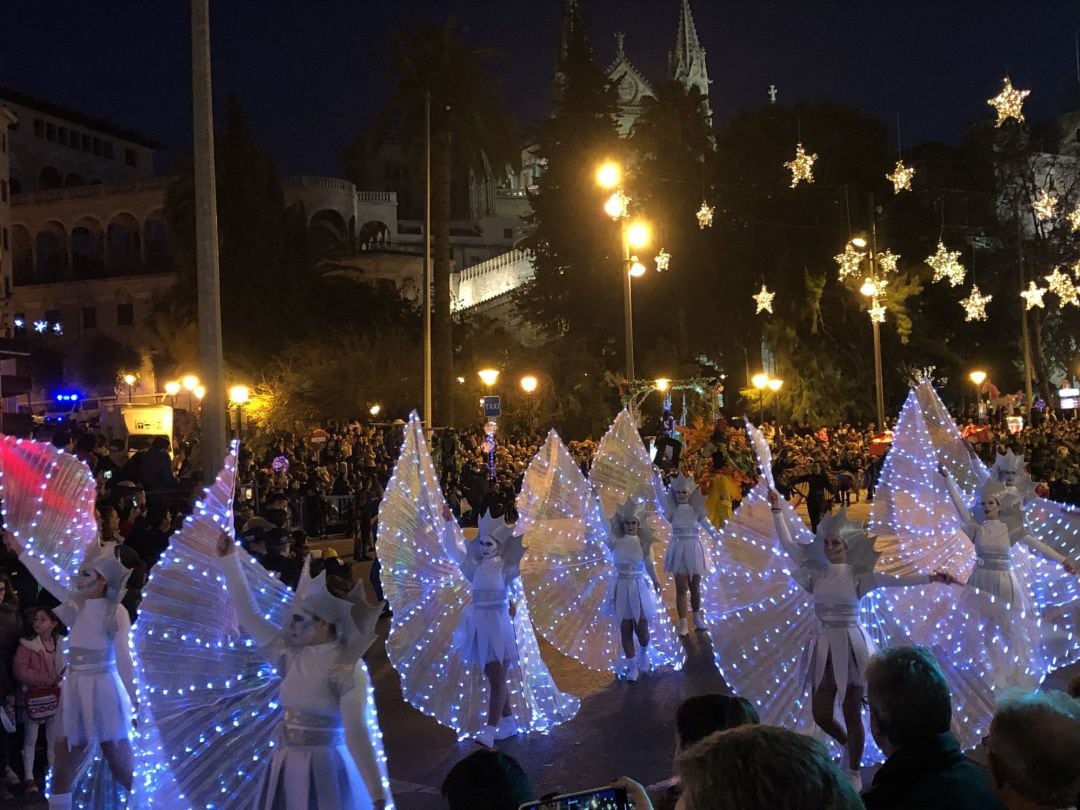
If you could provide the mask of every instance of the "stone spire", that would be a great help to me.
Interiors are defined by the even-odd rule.
[[[704,49],[700,43],[688,0],[681,0],[681,4],[674,50],[669,52],[668,59],[669,78],[678,82],[688,89],[695,88],[701,93],[705,100],[707,114],[711,120],[711,107],[709,103],[709,83]]]
[[[564,66],[568,51],[581,19],[577,0],[565,0],[559,46],[556,62],[556,68],[554,80],[554,100],[559,101],[563,95],[566,80]]]

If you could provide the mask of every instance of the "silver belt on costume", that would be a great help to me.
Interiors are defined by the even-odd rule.
[[[284,721],[281,727],[281,737],[283,745],[291,747],[331,747],[345,744],[345,733],[339,717],[328,717],[298,710],[286,709],[284,713]]]
[[[507,603],[507,594],[505,590],[499,589],[475,589],[471,591],[472,605],[477,608],[490,609],[505,608]]]
[[[617,574],[617,578],[628,580],[636,579],[644,574],[644,563],[622,563],[616,565]]]
[[[698,528],[696,524],[692,526],[673,526],[673,541],[698,540]]]
[[[977,567],[985,570],[1000,571],[1011,571],[1010,556],[1010,552],[986,551],[977,552]]]
[[[106,673],[115,671],[115,650],[111,646],[104,649],[94,649],[73,647],[69,648],[68,667],[72,672],[92,674],[93,673]]]
[[[819,603],[814,605],[815,613],[821,625],[826,628],[842,628],[858,626],[858,609],[857,605],[837,603]]]

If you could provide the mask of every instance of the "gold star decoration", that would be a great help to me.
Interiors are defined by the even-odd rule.
[[[1044,277],[1047,283],[1049,291],[1058,296],[1059,300],[1059,307],[1063,308],[1069,303],[1080,307],[1080,291],[1070,276],[1061,272],[1060,267],[1055,267],[1051,274]]]
[[[952,287],[962,285],[966,274],[966,268],[958,261],[961,254],[960,251],[948,251],[943,242],[939,241],[935,254],[927,258],[926,262],[934,271],[931,281],[936,282],[947,279]]]
[[[987,100],[988,104],[996,109],[997,117],[996,126],[1000,127],[1004,122],[1011,118],[1021,123],[1025,120],[1022,111],[1022,106],[1025,98],[1030,94],[1030,90],[1018,90],[1014,88],[1009,77],[1005,77],[1002,91],[996,96]]]
[[[895,273],[897,269],[897,264],[901,255],[891,253],[888,249],[876,255],[875,259],[882,275]]]
[[[1074,210],[1067,215],[1068,222],[1073,233],[1080,231],[1080,204],[1078,204]]]
[[[1073,266],[1072,271],[1074,276],[1080,281],[1080,259]]]
[[[668,269],[672,255],[663,248],[662,247],[655,257],[655,263],[657,272],[662,272]]]
[[[978,320],[983,321],[987,320],[986,306],[992,299],[993,295],[986,295],[982,294],[977,284],[973,284],[971,291],[968,297],[960,301],[961,305],[965,311],[965,320],[969,322]]]
[[[1042,189],[1032,204],[1033,210],[1040,221],[1046,221],[1052,219],[1055,215],[1059,200],[1057,196],[1051,192],[1044,189]]]
[[[773,311],[772,306],[775,293],[769,291],[763,282],[760,292],[751,297],[755,300],[756,306],[755,314],[759,314],[763,311],[767,311],[771,314]]]
[[[860,252],[849,242],[845,246],[843,253],[834,256],[834,260],[839,264],[839,279],[843,280],[850,276],[857,274],[863,259],[864,254]]]
[[[814,183],[813,170],[813,165],[818,157],[817,153],[811,154],[806,153],[801,143],[798,143],[796,149],[795,156],[792,161],[786,162],[783,165],[792,172],[791,188],[795,188],[800,182],[804,181],[810,183]]]
[[[877,298],[875,298],[872,303],[871,307],[869,308],[868,313],[872,323],[884,323],[886,319],[886,307],[879,302]]]
[[[901,158],[897,162],[893,172],[885,176],[893,185],[894,189],[894,193],[898,193],[902,190],[911,190],[911,183],[912,179],[915,174],[915,169],[906,167]]]
[[[1034,281],[1030,281],[1028,290],[1020,292],[1020,296],[1025,300],[1025,309],[1030,310],[1036,307],[1045,308],[1043,297],[1046,293],[1048,289],[1038,287]]]
[[[704,229],[712,226],[713,222],[714,214],[715,209],[707,204],[703,199],[700,209],[696,212],[696,216],[700,229]]]

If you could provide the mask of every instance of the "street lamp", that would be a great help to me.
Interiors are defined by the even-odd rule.
[[[378,416],[381,411],[381,405],[377,403],[374,404],[369,407],[369,413],[373,418]]]
[[[658,391],[662,393],[666,393],[670,387],[670,379],[666,378],[657,378],[655,381],[655,386]]]
[[[490,393],[491,388],[493,387],[498,378],[500,373],[498,370],[490,368],[486,368],[478,371],[478,375],[482,381],[488,388]]]
[[[198,377],[193,374],[188,374],[181,379],[180,383],[185,391],[192,392],[199,386],[200,382]]]
[[[613,161],[607,161],[599,166],[596,172],[596,181],[599,186],[606,189],[614,189],[619,186],[621,179],[621,168],[619,164]]]
[[[530,434],[534,434],[536,430],[535,423],[535,403],[534,399],[531,395],[536,392],[538,385],[538,379],[533,375],[525,375],[520,380],[520,385],[523,391],[526,395],[526,403],[528,427]]]
[[[520,383],[521,387],[526,394],[531,394],[536,391],[538,385],[538,381],[536,377],[532,375],[526,375],[521,378]]]
[[[239,384],[230,387],[228,394],[230,402],[237,406],[237,436],[242,438],[242,428],[243,406],[250,401],[250,390],[246,385]]]
[[[969,373],[969,378],[974,385],[976,390],[976,420],[978,420],[981,414],[981,388],[988,376],[986,372],[982,370],[974,370]]]
[[[779,391],[783,384],[783,380],[778,378],[770,378],[767,383],[767,387],[774,393]]]
[[[137,376],[129,372],[129,373],[124,374],[122,378],[128,390],[128,399],[130,405],[133,400],[133,388],[137,381]]]
[[[759,406],[758,423],[760,424],[763,420],[763,394],[764,390],[769,384],[769,376],[765,373],[756,373],[751,379],[751,383],[756,390],[757,388],[759,395]]]

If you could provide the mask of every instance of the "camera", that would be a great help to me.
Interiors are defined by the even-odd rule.
[[[558,795],[520,805],[519,810],[632,810],[625,789],[607,786],[573,793]]]

